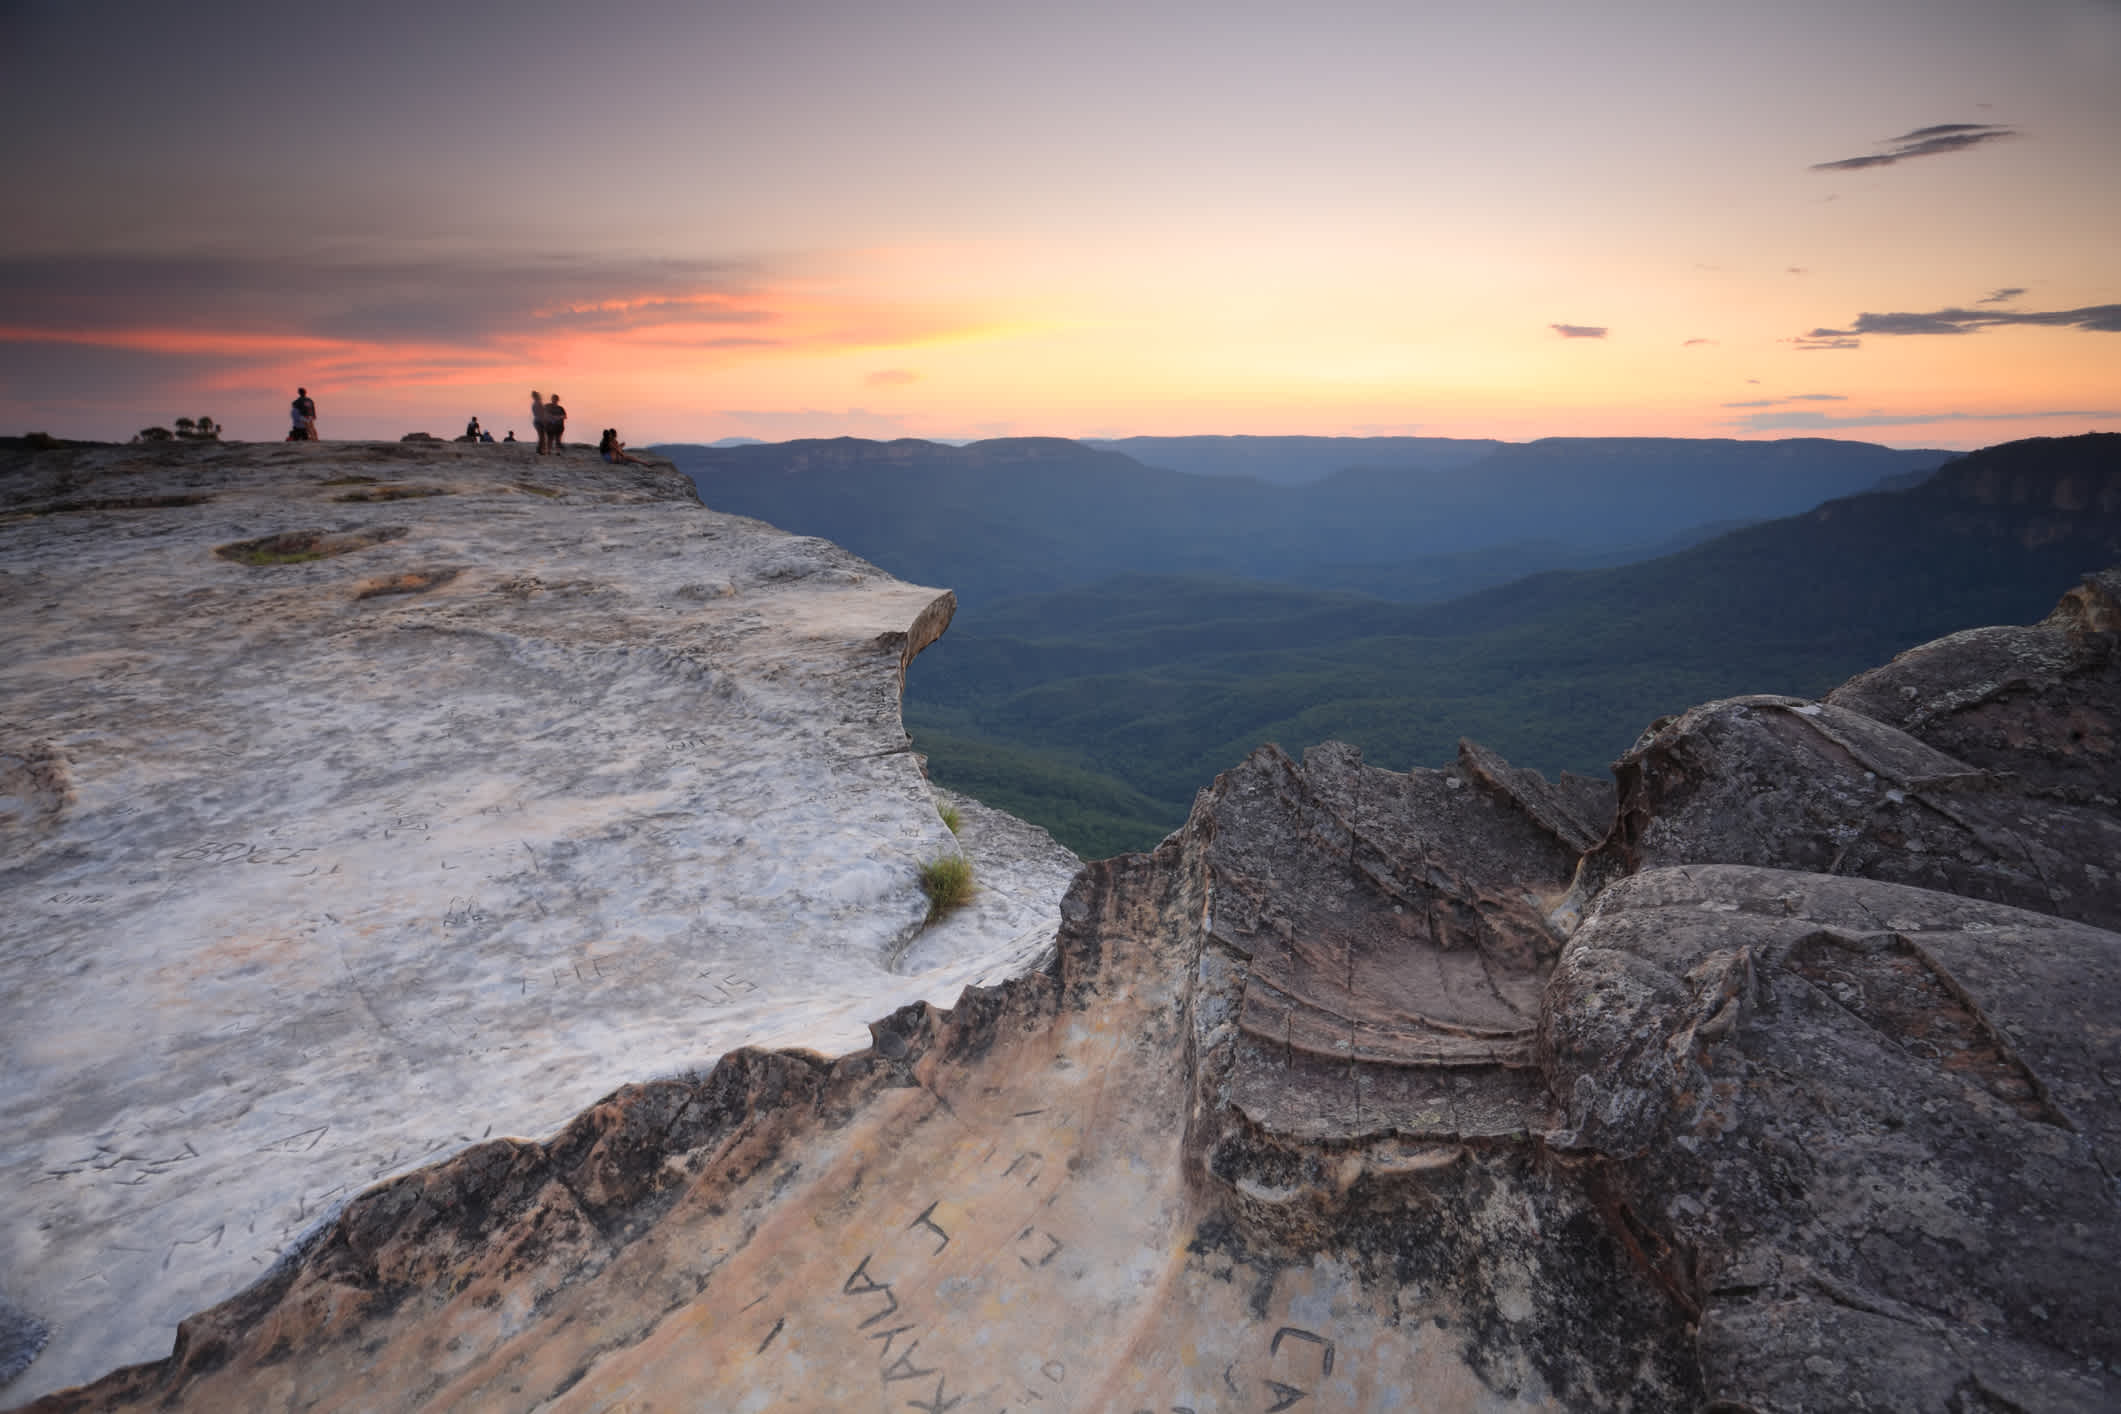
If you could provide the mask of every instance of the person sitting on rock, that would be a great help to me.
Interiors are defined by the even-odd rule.
[[[507,431],[504,441],[508,443],[514,443],[518,440],[512,428]]]
[[[481,429],[477,440],[482,444],[494,444],[496,440],[492,435],[490,430]]]
[[[598,451],[608,463],[618,464],[646,465],[644,461],[628,454],[619,438],[615,428],[606,428],[598,445]]]
[[[481,429],[478,418],[474,415],[468,422],[464,436],[464,440],[475,443],[480,440]]]
[[[298,388],[297,398],[291,402],[290,409],[292,423],[288,440],[300,440],[313,441],[318,440],[316,425],[316,407],[305,388]]]

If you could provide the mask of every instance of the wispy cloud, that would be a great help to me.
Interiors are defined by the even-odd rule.
[[[1787,340],[1797,349],[1803,351],[1855,350],[1861,348],[1861,340],[1855,337],[1827,335],[1816,333],[1810,336],[1800,336]]]
[[[1949,123],[1922,127],[1886,141],[1885,151],[1832,161],[1813,164],[1812,171],[1852,171],[1891,165],[1915,158],[1966,150],[1983,144],[2017,136],[2017,130],[2002,125],[1959,123]]]
[[[452,256],[410,260],[212,254],[19,256],[0,260],[0,326],[64,329],[77,334],[156,327],[348,341],[480,343],[543,332],[628,327],[680,318],[696,322],[757,322],[771,315],[755,301],[762,271],[733,263],[689,260],[611,259],[470,252]]]
[[[2018,325],[2077,328],[2089,331],[2121,333],[2121,304],[2107,304],[2060,311],[2032,311],[1950,308],[1928,312],[1861,313],[1847,329],[1815,328],[1798,340],[1801,347],[1808,341],[1852,340],[1864,335],[1962,335],[1997,326]]]
[[[1778,398],[1769,398],[1723,403],[1722,407],[1734,409],[1761,408],[1779,406],[1794,402],[1835,402],[1847,400],[1845,396],[1820,393],[1807,393]]]
[[[2064,418],[2082,418],[2106,420],[2121,418],[2121,409],[2107,408],[1988,413],[1959,410],[1935,412],[1892,413],[1878,412],[1848,415],[1802,410],[1752,413],[1734,420],[1731,426],[1746,431],[1828,430],[1967,422],[1977,423],[2037,421]]]
[[[1607,337],[1608,326],[1592,326],[1561,323],[1554,323],[1549,326],[1565,339],[1603,339]]]
[[[2026,293],[2025,287],[2002,287],[1994,290],[1988,295],[1981,298],[1977,303],[1986,304],[2006,303]]]
[[[1680,347],[1712,346],[1716,344],[1716,340],[1703,337],[1685,339]]]
[[[527,255],[500,252],[470,252],[420,259],[255,256],[246,254],[0,256],[0,337],[26,342],[90,344],[176,354],[248,352],[265,357],[366,349],[381,359],[412,348],[535,355],[552,345],[590,340],[672,350],[842,350],[922,342],[989,328],[968,310],[819,294],[755,264],[729,261]]]

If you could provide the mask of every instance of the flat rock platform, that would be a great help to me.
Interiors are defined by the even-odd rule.
[[[868,1019],[1019,973],[1049,953],[1075,858],[1035,828],[962,800],[963,835],[947,830],[899,718],[903,665],[947,627],[951,595],[902,583],[832,545],[710,510],[667,464],[610,467],[584,449],[541,458],[526,446],[324,443],[94,447],[0,454],[0,1315],[49,1339],[0,1395],[6,1406],[169,1352],[178,1319],[237,1293],[365,1187],[493,1137],[546,1135],[623,1082],[693,1073],[743,1044],[848,1052],[869,1044]],[[963,849],[981,887],[970,906],[930,923],[918,866]]]

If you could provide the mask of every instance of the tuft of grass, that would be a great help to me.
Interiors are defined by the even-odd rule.
[[[329,552],[322,548],[323,534],[317,531],[288,532],[238,544],[218,547],[215,553],[221,557],[252,567],[267,567],[309,562],[326,558]]]
[[[954,836],[961,833],[963,822],[961,813],[954,805],[938,804],[938,816]]]
[[[969,901],[975,889],[970,862],[960,853],[940,857],[922,866],[919,872],[922,889],[930,901],[928,920],[932,922]]]
[[[351,552],[405,537],[409,528],[401,526],[382,526],[338,534],[330,534],[320,529],[283,532],[256,539],[217,546],[213,553],[221,558],[256,568],[304,563]]]

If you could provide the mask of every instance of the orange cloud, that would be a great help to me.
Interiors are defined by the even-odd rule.
[[[293,334],[253,333],[244,331],[162,327],[77,329],[0,325],[0,342],[51,343],[119,349],[156,354],[258,356],[327,352],[352,347],[344,341]]]

